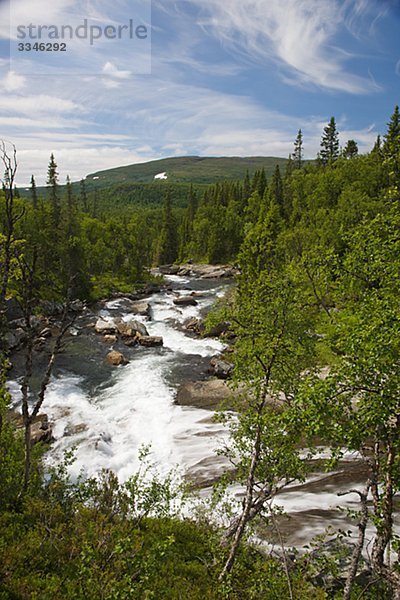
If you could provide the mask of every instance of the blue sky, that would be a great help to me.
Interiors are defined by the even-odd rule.
[[[68,51],[52,57],[54,64],[49,66],[43,53],[16,52],[15,25],[81,23],[83,19],[101,26],[123,24],[129,20],[150,25],[144,8],[145,0],[17,0],[0,0],[0,137],[16,144],[19,160],[19,184],[25,184],[33,173],[39,183],[44,183],[50,154],[54,151],[62,182],[68,174],[75,180],[100,169],[176,155],[241,155],[287,156],[291,152],[298,129],[303,128],[305,154],[312,159],[318,150],[323,128],[332,115],[336,117],[342,145],[351,137],[357,141],[361,151],[369,151],[378,133],[383,133],[395,105],[400,102],[400,2],[396,0],[164,0],[152,0],[151,43],[151,72],[149,60],[149,40],[106,40],[90,45],[87,40],[67,41]],[[11,63],[9,57],[9,44],[14,49]]]

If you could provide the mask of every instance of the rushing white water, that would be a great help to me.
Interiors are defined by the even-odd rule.
[[[133,317],[145,324],[150,335],[163,336],[164,345],[162,349],[135,348],[131,351],[129,364],[115,369],[110,379],[91,392],[86,391],[81,377],[69,372],[53,378],[47,392],[44,409],[53,425],[54,441],[47,456],[48,463],[54,464],[61,460],[66,450],[74,448],[75,460],[70,469],[71,475],[76,476],[81,472],[88,476],[97,475],[103,468],[112,469],[123,482],[139,468],[138,455],[143,446],[150,446],[150,456],[162,475],[172,469],[202,479],[211,478],[221,472],[222,464],[214,451],[226,438],[227,434],[220,424],[214,422],[210,411],[174,405],[177,384],[171,384],[168,379],[172,369],[180,364],[194,364],[202,358],[214,356],[224,348],[221,342],[215,339],[192,338],[179,328],[188,318],[200,316],[200,311],[214,303],[216,295],[224,294],[224,286],[218,286],[195,298],[198,306],[179,307],[174,305],[175,293],[161,293],[150,297],[152,320],[141,317]],[[114,300],[107,303],[98,315],[110,321],[116,313],[120,315],[124,300]],[[181,285],[189,284],[189,280],[178,279]],[[110,348],[104,345],[104,359]],[[132,314],[124,314],[123,319],[131,318]],[[181,296],[191,292],[182,291]]]

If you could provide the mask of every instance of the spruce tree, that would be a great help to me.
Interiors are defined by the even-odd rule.
[[[323,166],[334,162],[339,156],[339,146],[338,131],[337,133],[335,118],[332,116],[328,124],[324,129],[324,132],[321,141],[321,147],[319,155],[319,159]]]
[[[60,210],[58,192],[58,178],[57,165],[55,161],[53,153],[52,152],[48,168],[48,173],[47,184],[49,187],[49,196],[51,204],[52,212],[52,223],[55,229],[59,228],[60,220]]]
[[[396,105],[394,112],[391,117],[386,135],[384,137],[383,151],[384,163],[388,173],[390,189],[390,197],[398,199],[400,195],[400,118],[399,107]]]
[[[385,156],[391,158],[395,157],[399,154],[400,150],[400,118],[399,107],[396,105],[395,109],[388,124],[388,129],[386,134],[384,137],[383,151]]]
[[[349,159],[353,158],[358,155],[358,147],[357,143],[353,140],[352,139],[347,141],[346,145],[343,150],[343,157]]]
[[[33,174],[31,177],[31,194],[33,209],[36,211],[38,207],[38,202],[36,185],[35,180]]]
[[[302,131],[303,130],[299,129],[294,145],[294,150],[292,154],[292,158],[294,163],[294,167],[297,168],[301,168],[303,164],[303,140]]]

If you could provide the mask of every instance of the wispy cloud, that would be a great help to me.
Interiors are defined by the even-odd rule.
[[[206,31],[210,32],[216,37],[233,53],[241,53],[249,59],[270,60],[278,61],[288,69],[292,79],[302,84],[306,83],[335,90],[358,94],[376,91],[376,84],[367,77],[357,75],[346,70],[345,59],[351,57],[350,53],[345,54],[336,46],[335,36],[348,22],[348,28],[354,27],[354,23],[366,9],[365,0],[357,0],[352,6],[347,2],[345,11],[342,3],[337,0],[275,0],[234,0],[224,3],[217,0],[190,0],[201,12],[201,24]]]

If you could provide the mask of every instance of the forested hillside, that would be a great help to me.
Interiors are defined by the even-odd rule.
[[[240,270],[235,291],[209,316],[209,326],[222,321],[229,324],[234,383],[244,390],[234,419],[229,412],[222,416],[231,425],[231,445],[225,450],[234,468],[217,486],[212,510],[224,510],[226,527],[217,527],[207,513],[184,520],[175,502],[171,482],[134,478],[121,487],[110,472],[96,481],[73,484],[65,480],[65,471],[43,478],[39,457],[33,456],[28,479],[26,473],[27,443],[15,436],[6,418],[7,396],[3,386],[0,428],[0,483],[1,487],[0,598],[311,598],[378,599],[400,598],[398,519],[398,493],[400,486],[400,323],[399,300],[400,262],[400,114],[397,106],[385,131],[368,154],[359,155],[353,139],[340,146],[334,117],[323,131],[320,153],[312,163],[304,163],[301,131],[296,138],[293,155],[282,170],[278,164],[270,177],[263,168],[239,181],[221,181],[203,190],[188,187],[184,207],[174,197],[174,188],[167,188],[162,208],[139,206],[113,212],[111,200],[103,206],[82,187],[78,192],[69,185],[60,194],[55,157],[50,158],[47,196],[38,195],[33,180],[30,199],[17,198],[14,191],[15,159],[3,146],[3,162],[8,171],[1,199],[3,288],[0,303],[12,296],[31,304],[33,312],[41,299],[62,300],[68,297],[91,300],[119,291],[130,291],[150,278],[150,266],[188,261],[236,264]],[[317,553],[297,555],[281,547],[278,556],[265,557],[246,543],[249,533],[273,527],[280,512],[271,506],[279,490],[310,475],[321,446],[326,450],[319,459],[328,472],[349,451],[362,465],[363,485],[351,491],[358,504],[352,515],[357,535],[336,534],[333,554],[322,544]],[[223,491],[233,480],[244,488],[241,502],[232,514],[224,503]],[[373,536],[366,554],[366,530]]]

